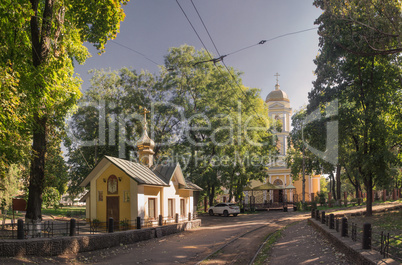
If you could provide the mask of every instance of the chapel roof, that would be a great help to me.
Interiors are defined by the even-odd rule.
[[[199,190],[203,189],[195,184],[185,180],[182,174],[180,166],[178,163],[175,165],[158,165],[151,168],[151,169],[144,165],[143,164],[127,160],[110,156],[105,156],[96,166],[84,180],[80,185],[80,186],[84,187],[88,185],[91,180],[95,177],[97,173],[105,167],[109,162],[116,166],[139,184],[161,186],[168,186],[171,179],[176,170],[178,169],[179,179],[179,184],[183,185],[184,189]]]

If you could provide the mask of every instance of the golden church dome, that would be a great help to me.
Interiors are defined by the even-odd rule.
[[[144,147],[146,148],[153,149],[155,146],[155,142],[148,136],[147,131],[145,126],[144,131],[144,132],[141,138],[137,141],[137,145],[139,149],[144,149]]]
[[[266,102],[275,101],[283,101],[290,102],[288,97],[286,93],[280,89],[279,88],[279,84],[276,84],[275,86],[275,90],[270,92],[267,97],[266,100]]]

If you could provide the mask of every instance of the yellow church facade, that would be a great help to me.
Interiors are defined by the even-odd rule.
[[[252,180],[244,192],[246,205],[251,202],[257,204],[262,204],[290,202],[302,201],[302,178],[301,174],[297,180],[293,179],[291,175],[291,171],[285,161],[288,147],[288,141],[290,130],[292,110],[290,106],[290,102],[287,94],[281,90],[277,80],[274,90],[269,93],[266,99],[269,117],[273,120],[280,121],[282,129],[275,133],[277,142],[276,141],[279,155],[275,161],[270,164],[265,178],[263,182],[256,180]],[[320,175],[305,175],[305,201],[312,201],[320,190]]]

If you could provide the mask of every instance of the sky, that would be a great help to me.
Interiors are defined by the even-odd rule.
[[[195,32],[196,31],[209,51],[215,55],[217,53],[190,0],[178,0],[185,13],[195,28],[194,31],[179,6],[175,0],[131,0],[124,8],[126,18],[121,24],[120,32],[114,40],[107,43],[105,53],[99,56],[96,49],[90,44],[86,44],[92,56],[85,64],[76,66],[76,72],[84,81],[82,88],[83,92],[89,88],[90,69],[106,69],[117,70],[123,67],[130,67],[139,71],[143,69],[155,74],[159,72],[158,65],[162,65],[170,47],[178,47],[185,44],[193,46],[198,50],[204,47]],[[256,44],[263,40],[268,40],[286,34],[314,28],[314,21],[321,14],[321,10],[312,5],[312,1],[305,0],[192,0],[221,55],[229,54],[240,49]],[[269,92],[275,89],[276,79],[275,74],[279,73],[279,80],[280,88],[288,94],[293,111],[308,103],[308,93],[312,87],[312,82],[315,78],[314,74],[315,66],[313,62],[318,53],[318,40],[317,29],[281,37],[228,56],[224,58],[225,64],[243,73],[241,77],[244,85],[250,87],[259,88],[264,101]]]

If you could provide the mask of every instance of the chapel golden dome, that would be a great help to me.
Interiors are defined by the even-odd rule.
[[[266,102],[275,101],[283,101],[290,102],[288,96],[285,92],[280,89],[279,88],[279,84],[276,84],[275,86],[275,90],[270,92],[267,97],[266,100]]]
[[[143,135],[142,136],[137,142],[137,147],[140,149],[144,149],[142,148],[146,147],[150,149],[153,149],[155,146],[155,142],[148,136],[146,128],[146,126],[143,131]]]

